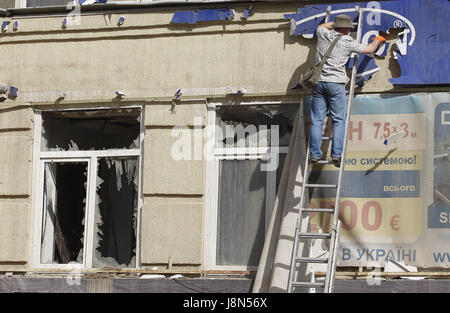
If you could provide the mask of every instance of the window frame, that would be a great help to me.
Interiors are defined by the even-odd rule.
[[[26,1],[28,0],[15,0],[15,8],[26,8]]]
[[[217,229],[219,181],[219,164],[220,160],[260,160],[266,158],[270,153],[271,147],[253,147],[246,148],[232,147],[228,148],[216,147],[215,131],[216,123],[216,107],[224,105],[220,103],[209,103],[207,109],[207,121],[208,129],[211,133],[207,134],[207,137],[214,140],[214,145],[207,145],[205,153],[206,155],[206,180],[205,203],[204,225],[205,225],[203,264],[204,269],[208,270],[229,271],[253,271],[257,270],[257,266],[236,265],[216,265],[217,251]],[[276,180],[277,170],[267,172],[266,183],[265,231],[266,236],[272,213],[276,195]],[[239,105],[269,105],[296,104],[300,105],[300,102],[295,101],[294,103],[286,101],[274,103],[256,102],[245,103]],[[288,153],[288,146],[281,146],[277,147],[279,155]]]
[[[108,110],[119,109],[119,107],[99,107],[64,109],[34,109],[33,171],[32,202],[32,209],[30,231],[31,245],[30,249],[31,261],[31,266],[34,268],[49,269],[78,270],[95,269],[92,267],[93,259],[93,248],[95,216],[95,205],[98,158],[109,157],[107,158],[136,157],[138,161],[138,194],[136,218],[136,254],[135,256],[136,262],[135,266],[130,268],[140,269],[141,265],[140,263],[141,225],[141,215],[143,203],[142,184],[143,172],[143,150],[145,129],[144,122],[144,105],[130,105],[128,106],[121,106],[120,109],[129,109],[132,108],[140,110],[139,149],[133,149],[87,150],[81,151],[41,151],[42,121],[42,112],[71,111]],[[88,167],[86,184],[85,232],[84,236],[83,253],[83,264],[45,264],[41,263],[41,244],[44,188],[44,179],[45,163],[49,162],[88,162]]]
[[[37,213],[37,219],[38,223],[37,228],[37,243],[39,243],[36,252],[38,253],[37,258],[40,268],[52,268],[63,269],[67,268],[74,269],[81,269],[86,262],[88,255],[87,251],[89,247],[88,242],[88,233],[89,235],[88,226],[91,224],[87,222],[90,218],[88,215],[88,209],[92,200],[90,199],[88,190],[91,183],[92,175],[91,176],[92,168],[92,160],[89,158],[67,158],[63,159],[57,158],[48,158],[39,160],[39,191],[38,197],[39,209]],[[77,162],[82,163],[87,162],[86,192],[85,213],[84,218],[85,220],[83,240],[83,264],[61,264],[53,263],[49,264],[41,263],[41,246],[40,242],[42,234],[43,220],[44,181],[45,167],[45,163],[73,163]]]

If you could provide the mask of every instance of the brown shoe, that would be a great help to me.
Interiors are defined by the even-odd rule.
[[[333,157],[332,160],[334,164],[336,167],[340,167],[341,161],[341,157]]]

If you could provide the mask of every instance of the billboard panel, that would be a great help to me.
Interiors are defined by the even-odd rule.
[[[388,258],[420,267],[450,267],[450,174],[449,170],[450,138],[450,97],[448,93],[420,93],[418,94],[383,94],[359,95],[355,97],[352,111],[348,145],[340,204],[340,217],[342,225],[338,259],[338,266],[373,266],[375,262],[382,267]],[[337,181],[338,169],[333,164],[313,167],[310,181],[317,183],[332,183]],[[311,190],[311,207],[334,207],[335,192],[329,190]],[[327,213],[318,213],[311,216],[313,230],[328,232],[332,221],[332,216]],[[309,115],[311,97],[304,99],[305,115]],[[326,144],[322,144],[328,157],[330,152]]]

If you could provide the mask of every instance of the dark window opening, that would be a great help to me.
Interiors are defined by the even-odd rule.
[[[136,158],[121,159],[101,158],[98,163],[96,216],[96,225],[94,250],[94,258],[93,267],[100,267],[110,266],[115,267],[125,267],[135,266],[136,228],[136,218],[138,194],[137,184],[138,174],[137,166],[138,162]]]
[[[217,133],[220,137],[216,138],[217,147],[234,146],[239,139],[241,134],[237,133],[233,134],[234,138],[226,138],[226,127],[230,126],[235,132],[239,132],[239,128],[252,131],[250,127],[255,127],[255,134],[258,138],[252,139],[258,142],[256,143],[249,142],[249,133],[245,133],[245,146],[272,146],[273,144],[281,146],[288,146],[293,127],[295,116],[298,106],[294,105],[261,105],[221,106],[216,109],[216,125],[222,128],[222,133]],[[272,136],[271,131],[274,126],[278,126],[278,143],[271,143]],[[262,132],[265,128],[267,133]],[[260,143],[267,143],[262,145]]]
[[[132,149],[139,148],[140,122],[140,109],[116,109],[114,110],[95,110],[73,111],[56,111],[42,112],[42,151],[50,151],[100,150],[113,149]]]
[[[67,163],[55,162],[55,163],[45,163],[44,192],[44,206],[43,223],[41,241],[41,263],[51,263],[66,264],[72,262],[83,263],[83,257],[84,224],[85,214],[87,162]]]

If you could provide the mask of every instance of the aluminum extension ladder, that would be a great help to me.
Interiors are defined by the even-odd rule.
[[[312,184],[308,183],[309,177],[309,143],[307,149],[301,193],[299,211],[295,230],[294,243],[292,251],[287,292],[290,293],[294,292],[294,288],[321,288],[326,293],[331,293],[333,289],[336,266],[337,250],[341,223],[339,220],[339,203],[342,184],[342,179],[344,168],[346,148],[347,146],[348,126],[350,118],[351,106],[354,95],[357,68],[358,54],[352,54],[353,62],[346,115],[345,129],[343,149],[337,184]],[[336,189],[335,208],[316,208],[304,207],[305,199],[305,192],[307,188],[331,188]],[[316,233],[306,232],[301,230],[302,220],[302,216],[312,212],[318,212],[333,213],[334,215],[330,233]],[[297,281],[295,278],[295,270],[298,263],[327,263],[327,269],[324,282],[317,282]],[[297,256],[298,252],[299,238],[303,238],[307,240],[316,239],[330,240],[329,249],[329,254],[327,258],[315,258],[303,256]],[[363,10],[356,6],[355,10],[359,13],[356,39],[359,43],[361,39],[361,27],[363,19]],[[332,160],[319,160],[316,164],[333,164]],[[326,21],[329,21],[331,14],[331,7],[328,7]],[[331,137],[323,137],[322,140],[331,140]]]

